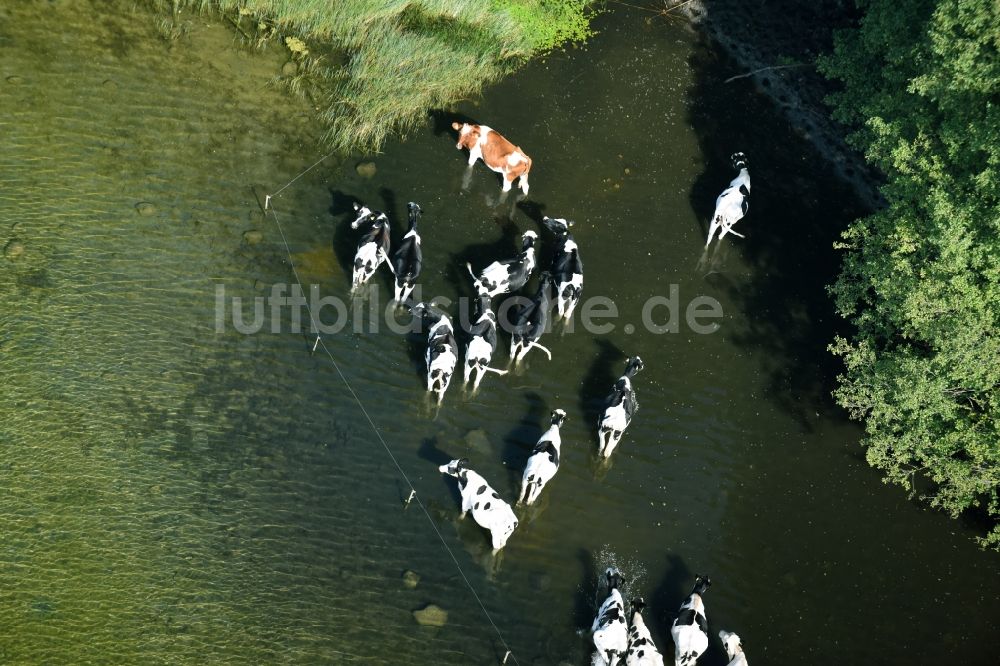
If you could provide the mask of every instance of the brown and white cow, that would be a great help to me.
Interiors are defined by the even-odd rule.
[[[483,125],[453,122],[451,127],[459,132],[457,149],[467,148],[469,152],[468,166],[472,167],[477,159],[482,159],[488,168],[503,175],[502,192],[508,192],[516,179],[520,178],[519,186],[526,196],[529,190],[528,175],[533,161],[523,151],[490,127]]]

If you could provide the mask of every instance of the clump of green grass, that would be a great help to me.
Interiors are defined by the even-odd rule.
[[[541,2],[534,0],[492,0],[491,4],[494,10],[505,13],[510,16],[521,29],[528,42],[530,53],[546,52],[564,43],[585,41],[592,33],[590,26],[592,0],[546,0]]]
[[[307,43],[311,54],[331,51],[348,52],[347,62],[340,68],[312,68],[320,78],[314,87],[324,89],[324,109],[320,115],[329,128],[324,140],[333,148],[342,152],[377,151],[391,135],[408,132],[423,119],[426,109],[445,106],[476,93],[513,71],[531,57],[550,50],[568,41],[582,41],[590,35],[590,0],[174,0],[186,6],[204,10],[217,9],[229,15],[248,15],[270,27],[274,35],[299,37]],[[301,77],[293,83],[301,89]]]

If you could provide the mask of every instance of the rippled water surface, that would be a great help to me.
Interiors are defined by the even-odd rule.
[[[611,333],[549,333],[552,362],[533,351],[523,372],[487,380],[478,397],[463,396],[455,385],[437,413],[422,393],[420,340],[394,333],[361,311],[325,342],[426,507],[434,528],[415,503],[402,508],[409,489],[330,361],[282,310],[255,336],[216,330],[217,285],[244,302],[294,280],[281,235],[257,204],[322,155],[308,105],[268,84],[285,61],[277,49],[250,55],[234,45],[233,32],[211,17],[188,17],[188,36],[169,44],[158,37],[154,17],[127,4],[22,2],[0,9],[0,246],[23,245],[23,254],[0,261],[0,661],[7,663],[246,663],[497,664],[505,650],[433,528],[437,529],[521,664],[586,664],[597,571],[613,561],[625,569],[629,595],[644,595],[655,640],[669,653],[669,622],[697,572],[715,581],[706,599],[711,627],[739,632],[754,663],[993,663],[987,645],[1000,627],[998,556],[978,550],[966,525],[910,504],[901,489],[883,487],[856,445],[860,434],[826,398],[836,369],[824,350],[837,325],[823,288],[836,273],[832,241],[859,210],[800,137],[746,81],[721,83],[740,69],[704,48],[684,26],[621,7],[603,16],[592,44],[535,63],[457,111],[500,129],[534,157],[531,196],[519,206],[494,205],[498,181],[480,165],[462,193],[463,162],[443,114],[378,157],[373,179],[330,159],[273,200],[300,276],[326,294],[346,296],[354,241],[346,205],[357,198],[390,212],[399,238],[409,199],[423,205],[424,295],[467,295],[464,267],[509,255],[537,212],[571,218],[586,266],[586,294],[613,298],[620,314]],[[442,460],[465,455],[505,498],[515,496],[526,456],[556,406],[567,410],[562,469],[496,561],[473,521],[459,522],[455,487],[435,470]],[[641,409],[609,466],[595,463],[594,415],[628,355],[639,353],[647,364],[636,380]],[[703,255],[704,226],[718,191],[732,178],[726,158],[736,148],[750,155],[754,201],[739,238]],[[675,286],[681,307],[702,294],[719,300],[725,313],[715,334],[651,333],[641,324],[643,303]],[[445,628],[421,629],[410,613],[430,602],[449,611]],[[383,274],[358,303],[386,303],[389,279]],[[700,664],[726,663],[715,639]],[[415,590],[402,584],[405,569],[420,574]]]

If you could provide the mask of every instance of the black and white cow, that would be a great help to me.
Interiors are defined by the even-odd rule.
[[[477,524],[491,532],[493,552],[495,553],[503,548],[518,524],[516,517],[511,507],[489,485],[482,476],[469,468],[467,459],[455,459],[439,467],[439,471],[457,479],[462,500],[462,519],[469,510]]]
[[[451,321],[448,316],[442,313],[433,314],[424,303],[419,303],[411,309],[415,315],[421,316],[431,324],[428,333],[428,344],[425,356],[427,371],[427,391],[436,394],[438,406],[442,403],[443,396],[449,385],[457,364],[457,346]]]
[[[730,661],[728,666],[748,666],[748,661],[743,650],[740,637],[737,634],[720,630],[719,635],[720,639],[723,643]]]
[[[538,341],[547,328],[551,304],[552,276],[547,272],[543,272],[535,295],[530,301],[520,304],[514,316],[510,354],[510,359],[514,361],[515,365],[521,361],[531,348],[537,348],[544,352],[551,361],[551,352],[545,347],[539,344]]]
[[[541,437],[535,445],[525,467],[518,503],[523,503],[529,506],[536,501],[544,486],[554,477],[558,470],[560,462],[561,441],[560,428],[566,418],[566,412],[561,409],[556,409],[551,414],[550,427]]]
[[[626,653],[628,645],[628,634],[623,600],[618,588],[621,583],[621,572],[614,568],[609,568],[604,572],[609,591],[607,597],[599,609],[592,626],[593,640],[596,650],[592,660],[593,666],[616,666]]]
[[[417,226],[421,212],[420,206],[413,202],[408,202],[409,230],[404,236],[390,263],[395,279],[395,289],[394,298],[397,303],[402,304],[408,299],[414,288],[422,267],[422,258],[421,239],[417,230]]]
[[[626,657],[626,666],[664,666],[663,658],[657,649],[641,614],[645,604],[642,598],[632,600],[632,624],[629,631],[628,651]]]
[[[501,261],[496,261],[486,267],[480,274],[478,278],[488,292],[491,297],[518,290],[526,284],[535,266],[535,244],[537,240],[537,235],[534,231],[528,230],[522,236],[522,250],[516,257]],[[467,263],[468,270],[476,277],[471,265]]]
[[[750,189],[750,179],[748,171],[748,160],[742,152],[737,152],[731,156],[733,167],[738,171],[738,175],[731,181],[729,186],[717,197],[715,211],[710,226],[706,243],[706,248],[710,244],[716,231],[719,230],[719,241],[729,232],[743,239],[742,235],[731,228],[744,217],[748,210]]]
[[[464,372],[464,383],[468,383],[471,377],[473,381],[473,394],[477,391],[480,383],[487,372],[491,372],[502,375],[508,371],[488,367],[497,345],[497,325],[496,316],[491,307],[491,301],[489,293],[479,280],[473,276],[473,280],[478,296],[473,320],[469,329],[470,339],[466,348]]]
[[[624,432],[638,408],[638,403],[631,381],[634,376],[645,367],[640,357],[628,358],[625,373],[617,381],[612,391],[606,399],[606,406],[599,419],[599,454],[601,458],[608,458],[619,443]]]
[[[678,616],[674,621],[671,628],[671,635],[675,644],[675,666],[693,666],[708,647],[708,625],[702,596],[711,584],[709,577],[696,576],[695,584],[691,593],[680,608]]]
[[[575,309],[581,297],[583,281],[583,266],[578,247],[569,229],[573,222],[562,218],[550,218],[546,216],[542,220],[544,225],[556,235],[557,245],[553,259],[552,272],[556,289],[556,300],[557,310],[560,319],[570,320]]]
[[[388,218],[384,212],[374,211],[365,206],[355,203],[356,218],[350,225],[353,230],[362,227],[366,230],[359,243],[353,264],[352,291],[367,283],[386,258],[390,245],[390,226]]]

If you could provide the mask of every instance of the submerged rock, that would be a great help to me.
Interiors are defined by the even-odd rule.
[[[20,257],[24,253],[25,249],[24,244],[15,239],[8,242],[4,248],[4,256],[9,260],[13,261]]]
[[[490,454],[492,452],[490,442],[486,433],[483,429],[475,429],[469,431],[465,436],[466,445],[472,450],[478,453]]]
[[[369,179],[373,178],[376,174],[377,168],[374,162],[369,161],[360,163],[356,167],[357,173],[364,178]]]
[[[248,245],[255,245],[259,243],[263,240],[263,235],[261,231],[255,230],[248,230],[243,233],[243,238],[244,242]]]
[[[409,589],[415,589],[418,585],[420,581],[420,575],[415,572],[410,570],[405,570],[402,575],[403,586]]]
[[[146,217],[153,216],[156,212],[156,208],[152,203],[148,202],[140,202],[135,205],[135,208],[140,215]]]
[[[281,71],[282,75],[287,76],[293,76],[297,74],[299,67],[297,62],[290,60],[283,64]]]
[[[434,604],[428,604],[422,609],[413,611],[412,613],[415,619],[421,626],[438,627],[442,627],[446,625],[448,618],[448,612]]]

